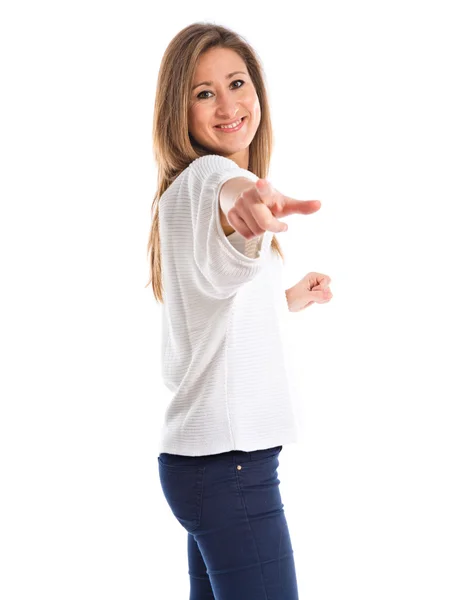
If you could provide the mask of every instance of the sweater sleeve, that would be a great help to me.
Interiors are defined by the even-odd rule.
[[[273,233],[268,231],[252,240],[245,240],[245,254],[236,249],[229,241],[222,228],[220,217],[219,194],[221,186],[231,178],[244,177],[256,182],[258,177],[249,171],[241,168],[232,160],[218,155],[207,155],[194,160],[189,167],[188,180],[193,237],[193,251],[195,263],[201,274],[199,283],[207,293],[211,293],[217,297],[228,297],[237,292],[240,286],[253,279],[261,270],[264,260],[264,249],[270,245]]]

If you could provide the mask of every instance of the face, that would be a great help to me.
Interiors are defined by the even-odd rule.
[[[200,56],[194,76],[188,111],[188,124],[189,132],[198,143],[212,152],[234,160],[240,167],[248,169],[249,147],[259,126],[261,114],[258,96],[243,59],[233,50],[222,48],[211,48]],[[220,129],[219,125],[232,123],[242,119],[239,128],[229,129]]]

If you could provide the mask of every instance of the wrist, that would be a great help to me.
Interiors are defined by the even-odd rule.
[[[286,289],[285,292],[288,308],[289,311],[292,311],[292,288],[288,288],[290,289]]]

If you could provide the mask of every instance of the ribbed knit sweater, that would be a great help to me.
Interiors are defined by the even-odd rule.
[[[271,250],[272,232],[267,231],[261,236],[248,241],[236,231],[226,237],[220,222],[219,191],[225,181],[240,176],[256,181],[258,177],[229,159],[218,155],[207,155],[194,160],[174,181],[159,199],[159,217],[163,292],[162,317],[162,374],[164,383],[173,394],[165,413],[158,452],[193,456],[210,455],[234,450],[251,451],[297,442],[297,426],[283,340],[284,317],[288,309],[282,274],[282,258]]]

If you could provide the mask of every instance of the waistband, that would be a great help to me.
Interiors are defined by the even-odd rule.
[[[260,460],[266,458],[278,455],[284,447],[280,445],[276,447],[251,451],[234,450],[217,454],[198,456],[190,456],[165,453],[160,453],[158,458],[163,464],[180,466],[181,465],[204,465],[209,462],[224,462],[238,464],[250,461]]]

